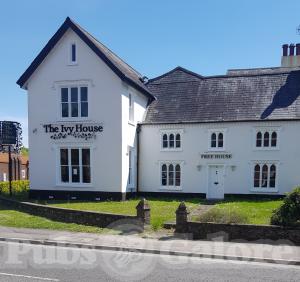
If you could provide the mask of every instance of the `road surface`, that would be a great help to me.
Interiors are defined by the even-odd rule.
[[[57,281],[81,281],[85,282],[94,281],[188,281],[300,281],[300,266],[247,262],[230,261],[161,255],[95,250],[34,245],[2,242],[0,246],[1,257],[0,258],[0,281],[11,282],[22,281]]]

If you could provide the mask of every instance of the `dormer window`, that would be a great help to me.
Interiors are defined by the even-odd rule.
[[[70,63],[72,64],[76,64],[77,62],[77,51],[76,44],[74,43],[71,44],[70,53]]]

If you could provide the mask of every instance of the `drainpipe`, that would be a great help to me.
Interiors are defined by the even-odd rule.
[[[137,155],[136,160],[136,193],[139,193],[139,161],[140,145],[140,139],[141,125],[139,124],[137,124],[136,133],[137,133],[136,142],[137,149],[136,150],[136,157]]]

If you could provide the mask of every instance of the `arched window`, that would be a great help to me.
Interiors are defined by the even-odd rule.
[[[258,163],[256,166],[255,164],[254,171],[254,187],[258,188],[259,186],[260,188],[260,166]]]
[[[170,148],[174,148],[174,134],[170,134],[169,139],[169,146]]]
[[[181,184],[181,169],[179,164],[177,164],[175,168],[175,186],[180,186]]]
[[[262,178],[261,187],[268,187],[268,167],[265,163],[265,165],[263,165],[262,170]]]
[[[163,134],[163,145],[162,143],[163,147],[163,148],[167,148],[168,146],[168,135],[167,134]]]
[[[168,178],[168,185],[170,186],[174,186],[174,165],[172,164],[169,165]]]
[[[180,148],[181,146],[181,138],[180,134],[176,134],[176,148]]]
[[[218,136],[218,146],[219,148],[223,148],[223,133],[219,133]]]
[[[265,132],[264,135],[264,147],[269,147],[269,132]]]
[[[271,147],[276,147],[277,145],[277,134],[274,130],[274,132],[272,132],[271,139]]]
[[[216,147],[216,133],[212,133],[211,136],[211,147],[214,148]]]
[[[275,186],[276,182],[276,167],[273,163],[270,168],[270,174],[269,187],[274,188],[276,185]]]
[[[258,132],[256,136],[256,147],[261,147],[262,145],[262,133],[260,132]]]
[[[167,184],[167,165],[165,164],[162,165],[161,178],[161,182],[162,186],[166,186]]]

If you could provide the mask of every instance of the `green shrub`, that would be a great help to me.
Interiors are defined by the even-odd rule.
[[[209,210],[205,213],[199,216],[198,221],[203,222],[210,222],[227,224],[231,223],[240,224],[244,224],[248,222],[248,216],[234,209],[225,209],[216,207]]]
[[[275,225],[290,226],[300,225],[300,187],[296,187],[292,192],[288,193],[286,197],[285,197],[282,205],[277,209],[273,212],[271,219],[271,224]]]
[[[20,180],[16,181],[12,181],[12,192],[14,197],[22,199],[27,199],[28,197],[29,185],[29,181],[27,180]],[[3,196],[9,196],[9,182],[0,182],[0,194]]]

